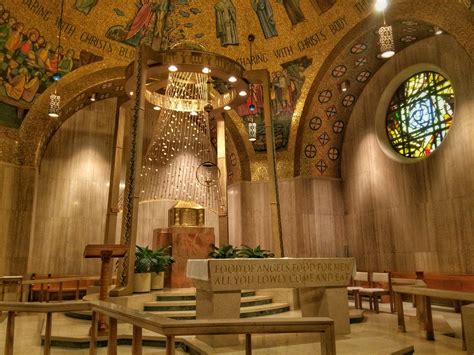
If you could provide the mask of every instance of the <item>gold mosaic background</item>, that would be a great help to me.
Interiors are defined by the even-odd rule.
[[[281,64],[306,56],[312,60],[312,64],[304,71],[305,80],[292,118],[286,149],[278,152],[278,172],[281,177],[290,177],[295,175],[340,177],[340,153],[336,160],[328,157],[331,147],[341,152],[345,126],[349,121],[350,109],[344,108],[345,115],[339,119],[344,125],[342,132],[334,132],[331,119],[322,117],[327,106],[318,99],[324,90],[331,90],[331,100],[339,105],[345,97],[336,89],[337,82],[331,72],[340,64],[352,69],[345,75],[355,84],[360,71],[353,69],[356,56],[347,54],[355,44],[364,43],[367,47],[362,55],[373,59],[377,53],[372,32],[381,21],[380,15],[372,14],[372,0],[301,0],[299,4],[305,20],[293,26],[283,4],[270,1],[278,36],[265,39],[258,18],[249,1],[232,0],[236,10],[236,29],[239,45],[222,47],[216,34],[215,11],[214,7],[219,1],[170,1],[171,6],[166,23],[164,46],[170,46],[177,42],[185,40],[201,43],[208,50],[225,55],[240,62],[249,70],[249,50],[247,35],[253,33],[256,37],[252,51],[256,58],[252,68],[268,68],[270,72],[282,70]],[[133,46],[112,38],[110,33],[125,28],[141,16],[134,1],[121,2],[106,0],[88,2],[94,6],[83,7],[84,1],[64,0],[62,44],[65,50],[74,49],[75,64],[104,58],[102,60],[73,70],[60,81],[57,88],[63,98],[63,120],[86,105],[90,94],[96,92],[104,98],[122,95],[123,67],[131,61],[134,51]],[[397,24],[399,32],[397,46],[407,45],[431,35],[429,26],[438,25],[459,42],[472,58],[474,53],[473,13],[471,2],[467,0],[393,0],[386,19]],[[0,126],[0,160],[21,165],[38,166],[47,143],[61,122],[53,121],[46,115],[48,97],[54,88],[50,87],[36,98],[18,129]],[[61,1],[57,0],[7,0],[2,2],[3,12],[8,11],[15,21],[24,23],[26,29],[36,28],[44,39],[54,44],[57,40]],[[229,131],[233,142],[230,150],[234,153],[244,151],[248,161],[244,163],[239,153],[239,163],[235,165],[239,175],[255,180],[266,180],[266,159],[264,153],[256,153],[246,138],[246,129],[243,121],[236,113],[230,113],[232,127]],[[158,14],[163,13],[167,1],[137,0],[139,7],[154,6]],[[316,132],[309,127],[309,120],[319,114],[323,120],[321,131]],[[309,159],[305,153],[307,145],[315,145],[316,155]],[[384,62],[378,62],[370,67],[370,78]],[[354,103],[364,86],[354,85]],[[321,144],[320,136],[324,130],[327,134],[328,143]],[[318,11],[318,3],[328,7],[326,12]],[[412,41],[402,42],[406,35],[417,37]],[[316,164],[321,161],[327,165],[323,172]],[[414,33],[404,33],[408,28],[416,28]],[[407,21],[418,25],[406,25]],[[156,29],[160,26],[158,17]]]

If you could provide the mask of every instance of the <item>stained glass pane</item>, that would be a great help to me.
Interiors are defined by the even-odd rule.
[[[411,158],[419,158],[428,156],[440,145],[452,124],[454,112],[454,94],[451,82],[438,73],[432,72],[422,72],[411,77],[401,85],[392,98],[387,112],[386,123],[386,129],[389,141],[395,150],[401,155]]]

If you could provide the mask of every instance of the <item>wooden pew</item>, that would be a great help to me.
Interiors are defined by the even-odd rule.
[[[51,300],[56,300],[61,301],[67,299],[81,299],[86,293],[88,287],[93,286],[99,280],[99,276],[62,276],[49,274],[46,276],[38,276],[33,274],[31,280],[23,281],[23,285],[29,285],[29,291],[28,300],[31,302],[39,301],[40,302],[48,302]]]
[[[417,317],[426,330],[426,340],[435,340],[434,333],[431,306],[431,300],[433,297],[458,301],[474,302],[474,293],[427,288],[423,287],[403,286],[394,286],[393,290],[395,294],[395,303],[398,316],[398,330],[401,332],[406,332],[402,298],[402,294],[406,294],[419,296],[422,301],[424,314],[420,314],[418,306],[417,308]],[[465,348],[465,341],[463,337],[463,351]],[[464,327],[463,329],[463,336],[464,334]]]

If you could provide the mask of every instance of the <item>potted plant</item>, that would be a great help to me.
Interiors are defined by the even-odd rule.
[[[171,246],[167,246],[159,249],[153,252],[153,263],[151,267],[152,274],[151,275],[151,290],[163,289],[164,285],[164,273],[173,262],[175,261],[173,257],[168,254],[167,251]]]
[[[153,251],[148,246],[142,247],[137,245],[136,248],[135,260],[134,273],[134,292],[139,293],[149,292],[151,285],[151,270],[153,263]]]
[[[258,244],[256,248],[252,248],[246,245],[242,245],[242,248],[237,251],[237,257],[242,258],[270,258],[274,257],[274,253],[270,251],[262,249],[261,248]]]
[[[230,245],[225,245],[221,247],[217,247],[213,244],[212,246],[214,250],[209,253],[208,256],[209,258],[218,259],[225,259],[234,258],[237,256],[238,250],[234,246]]]

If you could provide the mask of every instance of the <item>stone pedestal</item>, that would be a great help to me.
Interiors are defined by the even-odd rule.
[[[215,243],[214,229],[205,227],[188,227],[175,226],[165,229],[156,229],[153,233],[153,250],[165,246],[171,245],[171,254],[175,260],[165,278],[165,288],[182,288],[193,287],[192,281],[186,277],[186,267],[188,259],[203,259],[207,258],[208,254],[212,249],[211,244]]]
[[[466,349],[468,354],[474,354],[474,304],[469,304],[471,305],[466,305],[462,307],[462,321],[464,334],[463,334],[465,341]]]
[[[303,317],[328,317],[334,320],[335,329],[336,335],[350,334],[350,322],[347,292],[347,288],[340,288],[309,287],[305,288],[299,288],[299,296],[301,311]]]
[[[196,319],[236,319],[240,318],[240,309],[241,291],[215,292],[198,289],[196,291]],[[198,336],[199,339],[214,347],[219,347],[239,344],[239,339],[237,334],[233,334],[231,335],[220,335]]]

